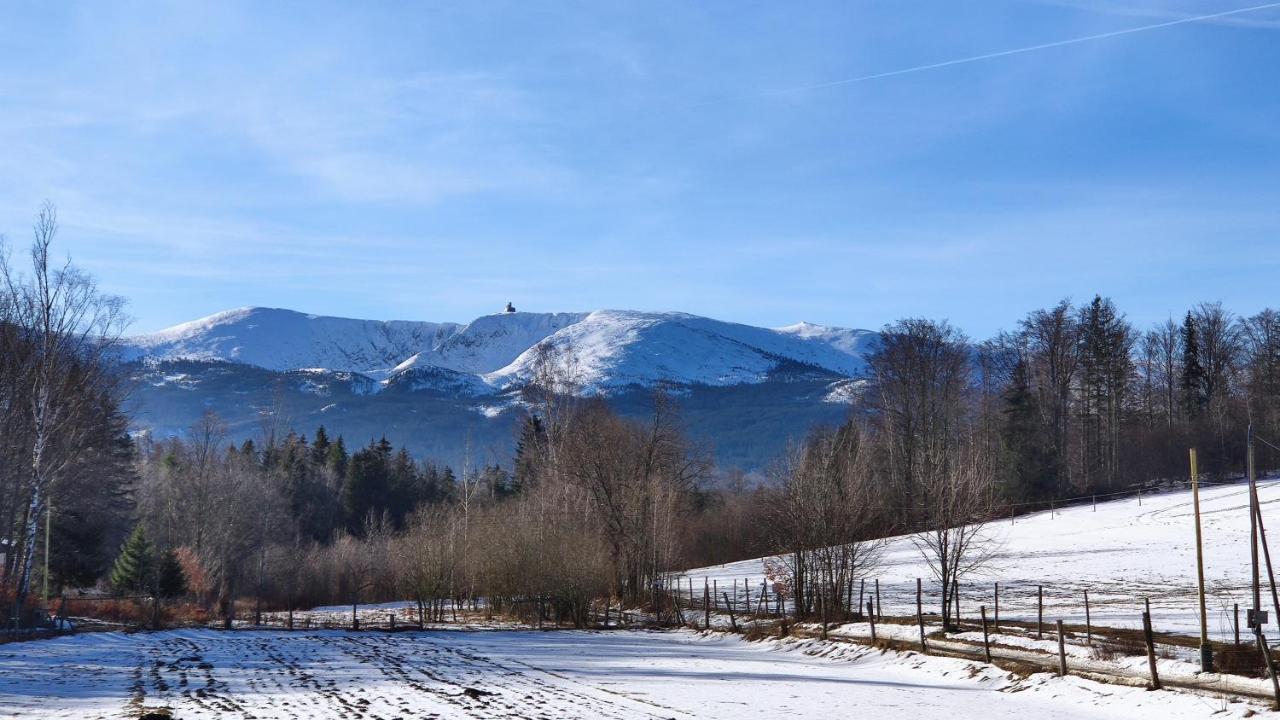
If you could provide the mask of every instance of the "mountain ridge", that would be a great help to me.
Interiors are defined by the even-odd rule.
[[[258,439],[266,418],[306,434],[320,425],[359,444],[382,436],[416,454],[459,465],[509,460],[525,410],[521,390],[533,377],[542,347],[568,351],[551,355],[567,361],[583,395],[599,394],[624,416],[643,417],[650,411],[652,388],[662,382],[676,395],[691,435],[713,447],[722,464],[758,470],[815,424],[840,423],[856,395],[876,333],[799,322],[782,328],[763,328],[682,313],[611,310],[571,313],[501,313],[482,316],[468,323],[365,320],[308,314],[286,309],[245,307],[123,340],[122,367],[131,381],[133,429],[160,437],[183,434],[211,410],[225,422],[230,440]]]
[[[683,313],[616,310],[556,313],[507,312],[481,316],[468,323],[413,321],[381,321],[310,314],[282,308],[244,307],[221,312],[152,333],[124,338],[123,360],[217,360],[250,365],[276,371],[312,369],[359,373],[384,382],[402,373],[427,367],[473,375],[497,393],[529,382],[540,346],[550,345],[571,355],[586,392],[608,392],[614,388],[661,383],[719,385],[761,383],[778,365],[789,361],[814,366],[844,377],[857,377],[865,365],[864,358],[876,336],[875,332],[804,323],[778,328],[764,328]]]

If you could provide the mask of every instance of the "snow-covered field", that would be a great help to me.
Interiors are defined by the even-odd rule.
[[[1037,585],[1044,584],[1045,624],[1061,619],[1069,623],[1084,623],[1084,591],[1088,591],[1093,623],[1113,627],[1140,628],[1144,599],[1150,599],[1155,630],[1199,634],[1192,498],[1189,489],[1135,498],[1089,504],[993,522],[987,528],[992,540],[1001,547],[995,560],[982,576],[969,580],[962,593],[962,614],[973,618],[982,604],[994,611],[994,583],[1000,582],[1000,619],[1035,621]],[[1242,615],[1250,603],[1249,519],[1247,485],[1242,483],[1204,488],[1201,492],[1210,632],[1218,639],[1232,636],[1234,603],[1239,603]],[[873,579],[880,579],[884,615],[915,615],[915,578],[925,579],[926,612],[936,611],[938,587],[909,536],[890,540],[880,567],[867,582],[870,593]],[[764,576],[762,560],[757,559],[690,571],[680,582],[693,581],[695,597],[701,598],[703,579],[715,579],[722,591],[746,578],[756,598]],[[1280,560],[1280,481],[1270,479],[1258,486],[1263,514],[1279,564]],[[1264,609],[1270,610],[1270,592],[1264,588]],[[1269,628],[1274,633],[1277,621],[1273,614]]]
[[[931,718],[1185,718],[1245,716],[1251,706],[1183,693],[1146,691],[1042,674],[1019,680],[996,669],[962,660],[878,651],[861,646],[798,640],[751,643],[734,636],[674,632],[482,631],[375,633],[192,630],[134,634],[102,633],[0,646],[0,718],[136,718],[148,711],[167,707],[175,718],[289,718],[763,718],[847,716]]]

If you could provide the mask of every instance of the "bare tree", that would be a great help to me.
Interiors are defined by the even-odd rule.
[[[972,382],[971,353],[967,337],[947,323],[915,318],[910,318],[885,327],[876,350],[868,359],[872,385],[868,400],[877,432],[884,442],[891,495],[888,504],[911,508],[924,474],[944,461],[964,429],[970,409],[968,405]]]
[[[79,455],[82,437],[91,430],[85,399],[110,384],[110,354],[126,322],[121,298],[102,293],[92,278],[67,260],[59,265],[52,255],[52,245],[59,229],[53,204],[45,203],[36,222],[30,252],[31,274],[22,274],[11,264],[7,251],[0,246],[0,280],[3,284],[9,321],[15,324],[20,339],[30,344],[29,363],[19,385],[21,392],[10,410],[25,412],[29,424],[26,504],[17,559],[16,603],[20,608],[29,594],[35,559],[38,525],[52,487]]]
[[[987,566],[998,548],[985,529],[993,506],[994,478],[990,459],[983,453],[979,444],[970,442],[955,449],[954,455],[922,474],[921,500],[924,508],[921,530],[913,536],[913,542],[942,588],[941,615],[944,627],[952,627],[952,607],[958,598],[959,585],[963,580]]]
[[[785,551],[784,564],[787,577],[780,578],[792,591],[797,620],[818,612],[825,625],[842,611],[859,610],[848,606],[845,590],[856,580],[869,576],[879,563],[884,545],[884,511],[878,496],[878,479],[874,472],[874,442],[867,429],[855,421],[837,430],[816,430],[803,445],[793,445],[771,472],[780,491],[770,519],[778,549]]]

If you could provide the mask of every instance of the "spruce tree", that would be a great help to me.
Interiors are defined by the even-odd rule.
[[[158,595],[163,598],[173,598],[185,594],[187,590],[187,580],[185,572],[176,554],[172,549],[160,555],[159,559],[158,578]]]
[[[155,548],[147,537],[143,524],[138,524],[123,545],[110,574],[110,582],[114,591],[119,594],[144,591],[151,585],[155,566]]]
[[[311,446],[313,462],[318,465],[323,465],[326,461],[331,443],[328,437],[325,427],[321,424],[316,431],[314,440]]]
[[[349,459],[344,440],[340,435],[329,447],[324,460],[324,464],[339,478],[345,478],[348,470]]]
[[[389,463],[391,446],[384,438],[355,453],[351,458],[343,491],[343,505],[347,530],[353,535],[363,538],[369,517],[380,517],[388,508],[391,495],[391,483]]]
[[[546,433],[543,424],[537,416],[530,415],[524,422],[517,444],[511,490],[514,495],[533,486],[540,471],[547,441]]]
[[[1181,384],[1183,411],[1186,418],[1195,419],[1202,413],[1207,403],[1207,375],[1200,358],[1199,335],[1196,322],[1192,312],[1187,312],[1182,329],[1183,353]]]
[[[1027,367],[1020,359],[1014,368],[1009,388],[1004,394],[1004,419],[1001,430],[1010,476],[1007,481],[1007,495],[1014,500],[1037,500],[1055,496],[1057,475],[1051,443],[1045,433],[1041,419],[1041,408],[1030,386]]]

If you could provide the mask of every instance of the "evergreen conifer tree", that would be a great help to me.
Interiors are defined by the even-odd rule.
[[[185,594],[187,590],[187,580],[185,572],[176,554],[172,549],[161,554],[159,559],[158,578],[158,595],[163,598],[173,598]]]
[[[1207,403],[1207,375],[1200,359],[1199,334],[1195,318],[1189,311],[1185,318],[1182,329],[1182,347],[1183,355],[1181,384],[1183,411],[1186,418],[1195,419],[1201,414]]]
[[[1043,430],[1040,405],[1030,387],[1026,362],[1019,360],[1013,371],[1009,388],[1004,395],[1004,419],[1001,431],[1009,461],[1008,465],[1010,475],[1006,492],[1011,499],[1026,500],[1037,500],[1054,497],[1056,490],[1056,471],[1051,443]]]
[[[110,582],[114,591],[119,594],[127,592],[137,592],[146,590],[151,583],[155,569],[155,548],[147,537],[143,524],[138,524],[123,545],[110,574]]]

